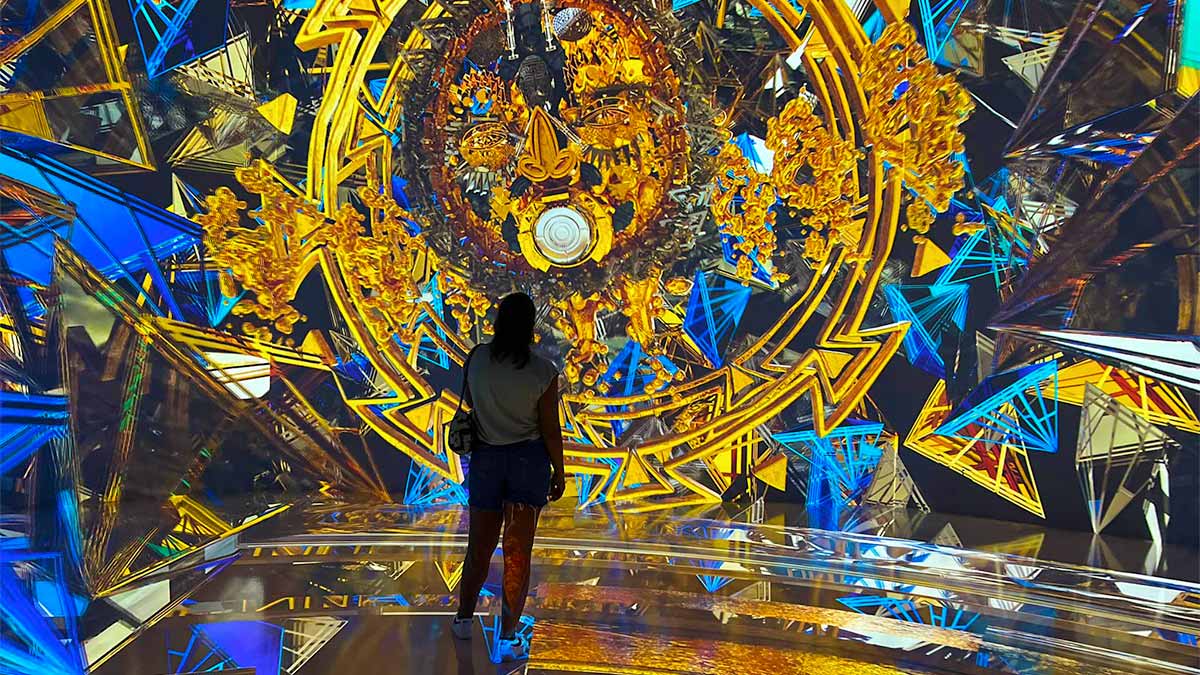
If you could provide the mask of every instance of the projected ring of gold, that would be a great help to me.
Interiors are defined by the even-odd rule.
[[[542,338],[560,342],[570,385],[562,406],[569,472],[593,477],[579,502],[608,501],[631,511],[719,500],[735,479],[788,461],[767,443],[761,430],[805,396],[811,405],[814,429],[824,435],[863,408],[867,391],[900,346],[907,324],[864,329],[863,322],[908,205],[908,227],[919,231],[928,225],[913,204],[938,206],[953,193],[953,169],[938,169],[963,143],[957,128],[970,106],[953,78],[938,75],[895,10],[882,0],[878,7],[891,24],[874,44],[841,1],[809,2],[802,12],[786,2],[752,2],[793,51],[799,49],[812,91],[791,101],[767,125],[766,145],[775,155],[773,167],[752,166],[726,137],[718,139],[711,204],[700,204],[742,255],[730,275],[771,294],[786,280],[777,263],[771,202],[812,214],[802,253],[813,275],[760,336],[740,340],[719,368],[703,362],[682,326],[692,282],[655,263],[629,265],[603,281],[543,283],[556,329]],[[430,125],[471,108],[490,118],[448,133],[428,130],[423,148],[449,160],[426,169],[440,189],[436,209],[402,209],[388,193],[389,180],[407,161],[397,149],[414,80],[445,54],[464,54],[496,18],[467,21],[435,1],[424,10],[425,27],[462,22],[470,28],[444,44],[433,44],[430,31],[413,29],[399,46],[384,41],[405,0],[386,0],[372,4],[318,0],[296,37],[302,49],[336,48],[309,150],[308,177],[302,188],[289,184],[263,163],[238,172],[244,186],[263,200],[254,237],[280,240],[266,275],[250,270],[238,251],[250,236],[233,228],[239,206],[227,190],[214,196],[204,219],[214,257],[256,296],[237,312],[271,324],[252,337],[279,342],[298,319],[289,304],[310,270],[322,275],[348,338],[373,369],[374,394],[342,390],[345,403],[369,429],[443,480],[462,482],[462,462],[445,447],[445,428],[457,404],[456,392],[434,386],[419,359],[420,349],[435,349],[460,365],[471,344],[483,338],[496,273],[501,264],[524,269],[500,234],[467,206],[462,173],[491,174],[490,187],[516,176],[554,188],[537,194],[530,224],[516,226],[525,273],[553,275],[618,256],[623,234],[607,235],[596,214],[611,228],[612,185],[572,185],[569,173],[583,156],[577,148],[612,151],[659,138],[652,125],[680,123],[677,76],[640,18],[618,17],[612,4],[584,1],[559,4],[593,13],[592,26],[626,24],[632,36],[621,44],[642,65],[619,64],[628,78],[646,81],[613,100],[600,85],[591,104],[554,120],[544,107],[512,105],[512,99],[541,92],[502,84],[488,73],[439,85]],[[616,396],[607,372],[614,337],[597,334],[597,317],[614,311],[624,314],[624,339],[638,342],[648,380],[629,395]],[[485,242],[484,257],[471,263],[446,232],[444,220],[459,217],[449,231]],[[664,117],[650,122],[635,93],[667,96]],[[328,368],[334,351],[312,334],[297,337],[299,354],[323,353]],[[684,177],[665,164],[647,203]],[[667,155],[645,148],[646,162],[664,162],[688,148],[664,146]],[[369,222],[347,201],[351,191],[369,214]],[[910,82],[905,98],[896,94],[899,79]],[[552,211],[561,219],[551,224],[538,220]],[[588,26],[570,25],[572,38]]]

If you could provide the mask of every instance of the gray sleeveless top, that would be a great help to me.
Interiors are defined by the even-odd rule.
[[[515,364],[507,360],[498,362],[492,359],[490,343],[478,345],[469,365],[468,380],[470,399],[481,441],[489,445],[506,445],[540,438],[537,403],[558,374],[555,366],[548,360],[535,354],[523,368],[517,368]]]

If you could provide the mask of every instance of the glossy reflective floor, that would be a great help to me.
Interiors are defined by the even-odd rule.
[[[462,510],[311,503],[279,514],[145,584],[107,599],[107,614],[93,605],[85,618],[112,624],[91,628],[85,650],[101,675],[213,672],[256,673],[772,673],[1200,673],[1196,636],[1200,631],[1200,593],[1195,552],[1009,524],[904,511],[859,513],[851,531],[808,530],[793,509],[768,505],[635,515],[550,508],[543,515],[535,560],[533,590],[521,634],[530,643],[528,662],[494,664],[499,561],[497,554],[472,642],[456,642],[447,631],[461,569],[466,519]]]

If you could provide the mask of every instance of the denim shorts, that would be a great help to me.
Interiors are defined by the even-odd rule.
[[[499,446],[480,444],[470,455],[467,483],[470,507],[499,512],[505,502],[529,505],[540,508],[546,505],[551,484],[552,466],[544,442],[540,439]]]

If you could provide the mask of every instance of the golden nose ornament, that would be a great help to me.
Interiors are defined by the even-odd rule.
[[[517,169],[518,173],[535,183],[555,179],[563,179],[573,176],[578,169],[579,161],[578,153],[572,148],[560,146],[551,117],[546,111],[540,108],[534,108],[530,122],[529,131],[524,150],[518,160]]]

